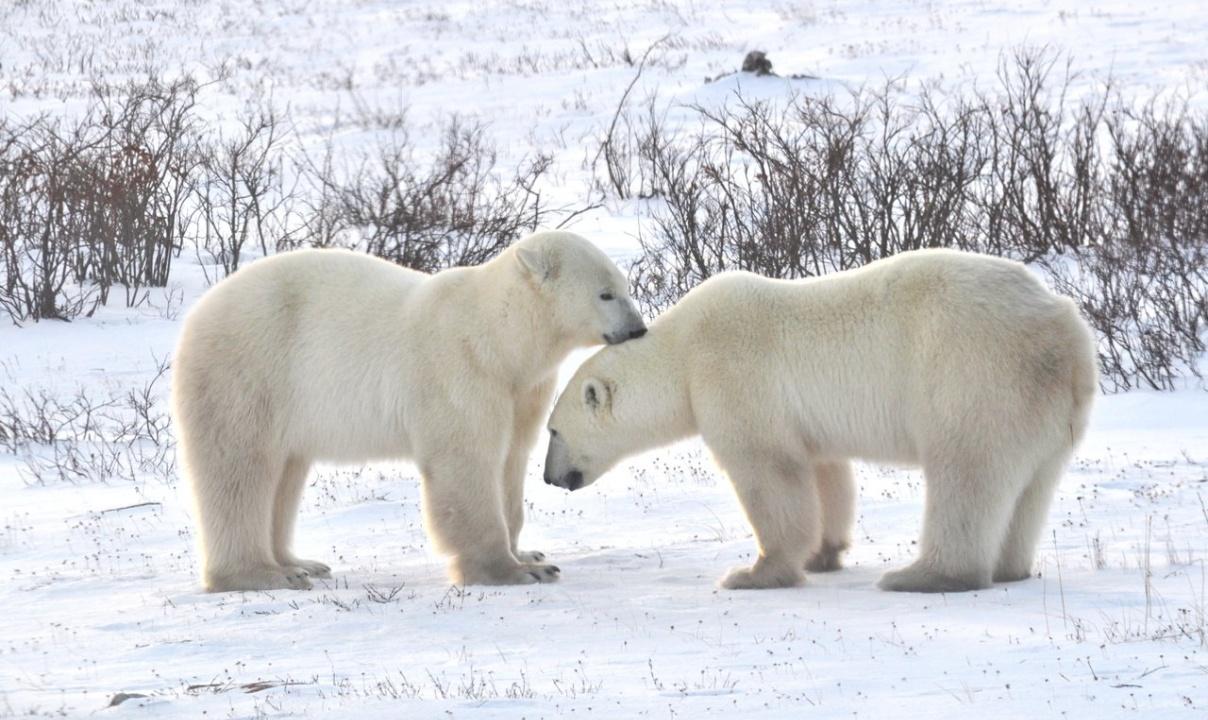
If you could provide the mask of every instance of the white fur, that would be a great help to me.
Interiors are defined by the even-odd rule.
[[[725,273],[703,283],[657,320],[644,339],[598,352],[578,370],[553,412],[545,481],[573,489],[589,484],[624,456],[699,433],[733,483],[759,544],[759,558],[752,567],[735,570],[722,582],[728,588],[792,586],[803,581],[802,569],[834,570],[850,538],[855,494],[849,459],[922,465],[926,478],[926,506],[919,558],[910,566],[884,575],[882,589],[912,591],[959,591],[1028,577],[1050,500],[1070,454],[1083,433],[1097,382],[1092,335],[1071,301],[1049,292],[1021,263],[947,250],[920,250],[819,279],[779,282],[744,273]]]
[[[540,563],[541,553],[522,553],[515,544],[523,522],[523,470],[554,389],[557,366],[573,348],[626,338],[645,329],[616,266],[592,244],[570,233],[546,232],[527,237],[484,265],[425,275],[361,254],[336,250],[302,250],[259,260],[212,288],[187,316],[173,364],[173,410],[185,471],[196,500],[205,585],[210,591],[310,587],[308,576],[328,576],[326,564],[295,558],[290,549],[297,508],[311,463],[413,458],[420,469],[427,527],[438,548],[452,556],[451,576],[458,583],[525,583],[557,579],[557,567]]]

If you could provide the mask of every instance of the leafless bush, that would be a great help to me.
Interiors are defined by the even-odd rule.
[[[1194,374],[1208,320],[1206,258],[1208,251],[1208,122],[1182,105],[1152,103],[1136,110],[1110,85],[1076,104],[1067,98],[1071,75],[1050,52],[1021,52],[1002,61],[997,93],[949,94],[925,90],[907,98],[899,82],[841,97],[798,97],[781,106],[739,99],[720,109],[693,107],[702,124],[697,132],[670,135],[652,111],[642,136],[673,139],[649,145],[648,154],[635,153],[639,178],[658,178],[647,186],[663,200],[630,274],[636,296],[651,310],[663,309],[705,278],[726,269],[744,269],[772,277],[799,278],[855,267],[895,253],[925,247],[953,247],[1015,258],[1044,267],[1060,290],[1076,298],[1101,337],[1100,356],[1106,384],[1123,389],[1136,386],[1170,389],[1181,374]]]
[[[657,94],[651,94],[636,109],[619,105],[613,119],[589,165],[596,174],[595,190],[623,199],[635,198],[646,199],[662,196],[670,190],[665,175],[668,156],[677,155],[683,148],[681,138],[668,128],[667,117],[668,108],[660,103]]]
[[[149,476],[167,481],[175,477],[175,444],[168,429],[168,416],[162,401],[162,383],[167,371],[167,362],[161,362],[155,375],[140,387],[99,397],[82,389],[63,397],[45,390],[27,389],[17,396],[0,389],[0,450],[16,455],[24,462],[20,472],[30,484],[105,482],[120,480],[135,482]]]
[[[87,245],[81,240],[86,220],[73,212],[72,200],[92,190],[81,168],[81,155],[100,145],[100,140],[84,133],[80,127],[64,131],[52,120],[42,117],[23,126],[5,128],[10,133],[0,144],[5,151],[0,160],[0,249],[3,253],[3,277],[0,283],[0,306],[17,322],[50,318],[68,318],[91,311],[99,300],[90,289],[80,287],[82,259],[87,259]]]
[[[404,123],[359,163],[339,161],[330,142],[319,162],[290,155],[293,134],[285,117],[268,107],[248,112],[230,132],[205,127],[194,114],[198,86],[187,80],[168,85],[153,78],[123,87],[95,86],[91,105],[75,120],[42,116],[23,123],[0,120],[0,307],[16,323],[89,314],[109,300],[112,288],[123,288],[127,306],[145,302],[148,288],[166,286],[173,259],[187,246],[194,247],[210,282],[236,271],[244,252],[255,247],[262,254],[304,246],[355,248],[424,271],[483,262],[540,222],[547,211],[537,186],[552,160],[540,154],[525,160],[511,173],[498,167],[497,154],[481,125],[454,119],[441,130],[435,151],[424,155],[411,140]]]
[[[297,199],[300,210],[297,215],[299,225],[296,232],[282,235],[276,249],[287,250],[303,247],[329,248],[341,246],[349,230],[348,219],[342,211],[341,183],[336,182],[335,159],[335,147],[330,137],[323,148],[322,156],[316,159],[302,153],[296,167],[299,182],[304,186]]]
[[[320,190],[311,194],[322,201],[313,207],[311,227],[315,239],[307,238],[308,244],[342,246],[360,250],[426,273],[448,267],[478,264],[495,255],[525,231],[536,227],[545,212],[536,185],[552,160],[543,154],[523,162],[506,182],[496,173],[497,152],[485,138],[483,126],[454,119],[442,130],[440,145],[427,163],[420,158],[406,130],[398,132],[349,169],[333,169],[329,151],[323,164],[312,163],[308,172]]]
[[[197,196],[199,229],[196,249],[220,269],[222,275],[207,278],[213,281],[237,271],[245,244],[252,242],[264,255],[280,246],[291,246],[288,212],[293,192],[284,187],[283,172],[284,154],[282,148],[285,130],[282,117],[271,108],[261,108],[250,112],[240,119],[239,130],[229,134],[222,133],[203,144]]]
[[[94,439],[99,431],[100,416],[112,406],[110,402],[96,400],[86,393],[81,392],[66,400],[62,400],[44,390],[27,389],[15,395],[7,389],[0,389],[0,447],[10,454],[14,454],[32,444],[49,445],[67,438],[79,438]]]
[[[1118,108],[1102,121],[1110,137],[1103,180],[1092,188],[1090,223],[1097,241],[1073,247],[1068,254],[1073,263],[1043,259],[1060,290],[1075,298],[1102,337],[1101,363],[1115,390],[1136,387],[1172,389],[1181,374],[1199,375],[1197,361],[1205,349],[1205,331],[1208,327],[1208,215],[1208,119],[1192,115],[1185,106],[1160,107],[1152,103],[1137,111]]]
[[[653,186],[655,178],[649,171],[653,156],[661,150],[664,124],[655,95],[649,96],[644,104],[644,115],[635,118],[628,108],[630,95],[640,80],[654,50],[669,40],[671,36],[664,36],[650,45],[637,62],[636,72],[620,98],[610,123],[591,162],[598,178],[601,172],[607,176],[607,184],[600,182],[601,189],[609,190],[622,200],[635,196],[644,198],[659,194],[659,189]],[[626,48],[629,64],[634,64]]]
[[[180,250],[187,224],[185,206],[191,183],[193,149],[191,144],[195,87],[186,81],[165,85],[154,78],[119,90],[96,87],[93,105],[76,121],[41,116],[23,124],[0,125],[0,306],[17,322],[50,318],[67,319],[90,312],[100,303],[108,302],[111,287],[122,285],[128,306],[145,300],[145,287],[166,285],[172,256]]]
[[[193,188],[197,161],[195,105],[197,88],[189,79],[166,85],[153,78],[146,83],[116,90],[99,86],[95,91],[97,106],[92,115],[109,142],[95,158],[96,191],[81,211],[97,223],[86,236],[91,247],[87,277],[97,284],[102,302],[107,302],[109,288],[117,284],[125,288],[127,306],[142,302],[138,292],[143,286],[162,287],[167,284],[172,259],[182,250],[190,221],[188,201]]]

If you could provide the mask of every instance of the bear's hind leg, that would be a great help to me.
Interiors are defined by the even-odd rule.
[[[278,565],[272,552],[273,506],[282,464],[268,462],[262,457],[237,457],[225,448],[212,452],[209,457],[186,461],[195,494],[203,554],[203,582],[209,592],[270,590],[287,588],[308,589],[311,585],[305,573]]]
[[[1008,582],[1022,580],[1030,577],[1035,553],[1047,516],[1050,503],[1061,478],[1070,453],[1064,450],[1040,465],[1030,483],[1017,500],[1006,539],[1003,544],[993,576],[994,582]]]
[[[819,500],[822,531],[821,546],[807,562],[805,568],[808,572],[828,572],[840,569],[842,565],[840,556],[850,545],[851,531],[855,517],[856,488],[850,461],[814,463],[813,467]]]
[[[316,578],[330,578],[330,567],[322,562],[299,559],[291,551],[293,536],[301,498],[310,467],[310,462],[296,457],[291,457],[285,464],[276,491],[273,512],[273,553],[278,564],[292,571],[296,574],[300,571]]]
[[[908,567],[885,573],[877,585],[883,590],[913,592],[957,592],[988,588],[1016,501],[1028,478],[1027,474],[1005,469],[1003,463],[960,461],[930,463],[925,466],[926,488],[925,508],[919,558]]]
[[[754,565],[746,568],[734,568],[721,582],[722,587],[728,589],[752,589],[794,587],[803,584],[805,560],[818,550],[821,534],[818,494],[814,481],[812,468],[781,458],[782,462],[768,461],[766,453],[742,452],[728,456],[713,452],[731,480],[756,537],[759,548],[759,556]]]

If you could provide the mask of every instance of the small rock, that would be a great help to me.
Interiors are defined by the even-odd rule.
[[[745,57],[741,68],[743,72],[751,72],[758,76],[768,75],[772,73],[772,63],[767,57],[765,51],[753,50],[748,53]]]

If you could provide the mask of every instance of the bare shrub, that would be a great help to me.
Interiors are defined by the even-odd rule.
[[[620,199],[647,199],[661,196],[667,192],[666,179],[661,174],[665,153],[675,154],[682,141],[667,126],[668,107],[659,101],[657,94],[650,94],[636,107],[620,105],[594,156],[584,164],[585,169],[591,169],[595,176],[595,190],[604,196],[611,195]]]
[[[1107,387],[1172,388],[1181,374],[1198,375],[1197,358],[1204,350],[1207,276],[1208,122],[1181,104],[1152,103],[1137,111],[1110,85],[1075,103],[1068,98],[1071,74],[1051,52],[1023,51],[1002,60],[997,93],[946,93],[925,89],[908,98],[899,82],[838,97],[796,97],[781,105],[738,99],[719,109],[692,107],[701,124],[697,132],[673,134],[660,124],[664,115],[652,112],[640,135],[671,140],[643,145],[649,153],[633,153],[643,185],[662,200],[630,274],[635,294],[648,310],[661,310],[712,274],[736,268],[779,278],[800,278],[859,266],[899,252],[925,247],[951,247],[1016,258],[1043,267],[1059,290],[1074,297],[1100,335],[1100,359]],[[610,164],[600,183],[622,195]]]
[[[652,142],[657,146],[662,136],[663,123],[658,110],[657,96],[651,95],[646,99],[644,115],[635,119],[628,105],[630,96],[640,80],[655,49],[671,40],[671,36],[663,36],[648,47],[636,64],[636,71],[620,98],[610,123],[602,138],[590,165],[599,178],[601,166],[608,183],[598,182],[601,188],[612,192],[621,199],[633,197],[651,197],[659,192],[650,185],[654,177],[644,171],[649,165]],[[625,55],[630,65],[634,64],[626,47]]]
[[[439,147],[427,162],[420,158],[406,130],[397,132],[350,168],[333,170],[328,151],[324,165],[311,164],[309,173],[320,189],[319,215],[310,226],[316,235],[315,245],[336,245],[360,250],[427,273],[443,268],[477,264],[489,259],[520,236],[521,232],[536,228],[545,212],[536,185],[552,160],[543,154],[524,161],[505,182],[496,171],[497,151],[485,138],[483,126],[454,118],[442,131]]]
[[[979,140],[985,129],[975,104],[945,104],[926,91],[911,105],[900,104],[895,83],[874,91],[857,91],[846,97],[797,97],[781,108],[740,98],[723,109],[694,108],[704,125],[688,142],[693,149],[685,155],[682,142],[661,145],[650,157],[651,172],[662,177],[663,211],[654,217],[655,236],[642,239],[644,253],[633,269],[639,297],[651,309],[664,306],[710,275],[725,269],[747,270],[774,277],[799,278],[857,266],[904,250],[943,245],[987,250],[994,243],[979,235],[977,209],[972,201],[987,161]]]
[[[168,415],[161,399],[163,392],[162,383],[168,368],[166,361],[159,364],[155,375],[141,386],[101,397],[82,389],[64,397],[42,389],[28,388],[16,396],[0,388],[0,449],[17,456],[24,462],[20,472],[28,484],[110,482],[116,480],[134,482],[149,476],[168,482],[175,478],[175,443],[168,429]]]
[[[1068,60],[1057,75],[1059,58],[1047,51],[1020,51],[999,61],[999,92],[979,98],[988,165],[974,201],[980,211],[978,220],[985,225],[983,247],[1030,262],[1096,241],[1094,196],[1103,177],[1099,143],[1102,138],[1102,122],[1107,103],[1119,99],[1111,85],[1073,105],[1067,97],[1073,76]]]
[[[109,300],[111,288],[123,287],[127,306],[144,303],[148,287],[166,286],[173,259],[187,246],[193,246],[211,283],[237,270],[245,251],[255,248],[262,254],[304,246],[355,248],[422,271],[482,263],[539,223],[547,212],[537,186],[552,162],[548,155],[534,155],[510,172],[498,167],[497,154],[482,125],[453,119],[441,129],[436,149],[425,155],[414,146],[402,120],[391,136],[358,162],[339,164],[330,141],[320,161],[290,156],[294,134],[283,116],[270,108],[249,110],[229,132],[203,127],[194,114],[197,86],[187,80],[168,85],[153,78],[123,87],[94,86],[92,104],[75,120],[42,116],[21,124],[0,120],[0,306],[15,323],[87,315]]]
[[[265,254],[278,247],[290,245],[288,219],[292,190],[284,187],[283,173],[285,128],[282,117],[270,107],[251,110],[240,118],[238,131],[219,134],[203,143],[197,187],[197,199],[199,226],[196,248],[199,255],[207,255],[220,272],[212,278],[206,269],[207,279],[212,282],[237,271],[245,245],[250,242]]]
[[[109,288],[118,284],[126,289],[126,305],[141,303],[140,290],[143,286],[162,287],[167,284],[172,259],[182,250],[190,219],[187,202],[193,187],[193,175],[196,162],[196,86],[188,79],[166,85],[153,78],[146,83],[118,90],[100,87],[94,91],[98,101],[92,115],[106,140],[89,169],[94,177],[94,191],[80,198],[84,206],[78,210],[95,223],[86,236],[90,247],[86,277],[98,285],[101,302],[107,302]]]
[[[3,277],[0,283],[0,304],[15,322],[53,318],[69,319],[83,313],[90,313],[99,301],[92,289],[80,286],[82,270],[87,267],[88,246],[84,240],[87,219],[73,211],[74,200],[92,192],[82,156],[102,143],[85,125],[63,130],[60,123],[41,116],[25,126],[7,129],[11,135],[2,143],[6,153],[0,160],[0,241],[3,253]]]
[[[66,400],[62,400],[44,390],[27,389],[15,395],[6,389],[0,389],[0,447],[10,454],[16,453],[31,444],[49,445],[67,438],[93,438],[98,430],[99,415],[110,407],[109,403],[96,401],[89,395],[82,392]]]
[[[327,248],[340,246],[349,230],[349,221],[342,209],[342,182],[336,182],[335,157],[335,145],[329,137],[323,147],[322,155],[317,160],[302,152],[293,167],[302,188],[298,193],[297,203],[300,208],[297,214],[298,226],[296,232],[280,235],[276,250],[289,250],[304,247]]]
[[[1102,121],[1110,138],[1103,181],[1094,185],[1091,218],[1096,241],[1069,249],[1072,264],[1050,259],[1042,260],[1062,292],[1073,296],[1101,335],[1101,364],[1114,389],[1141,387],[1173,390],[1180,375],[1199,375],[1197,361],[1206,348],[1204,340],[1208,322],[1208,221],[1203,210],[1208,202],[1208,119],[1193,116],[1183,104],[1162,106],[1152,102],[1139,110],[1118,107]]]
[[[0,125],[0,305],[15,322],[53,318],[70,319],[108,301],[112,286],[124,286],[126,305],[137,305],[146,298],[144,287],[166,285],[172,258],[181,248],[188,223],[186,205],[191,186],[193,115],[196,88],[186,80],[168,85],[154,78],[116,90],[99,86],[94,89],[94,103],[76,121],[42,116],[21,125]]]

